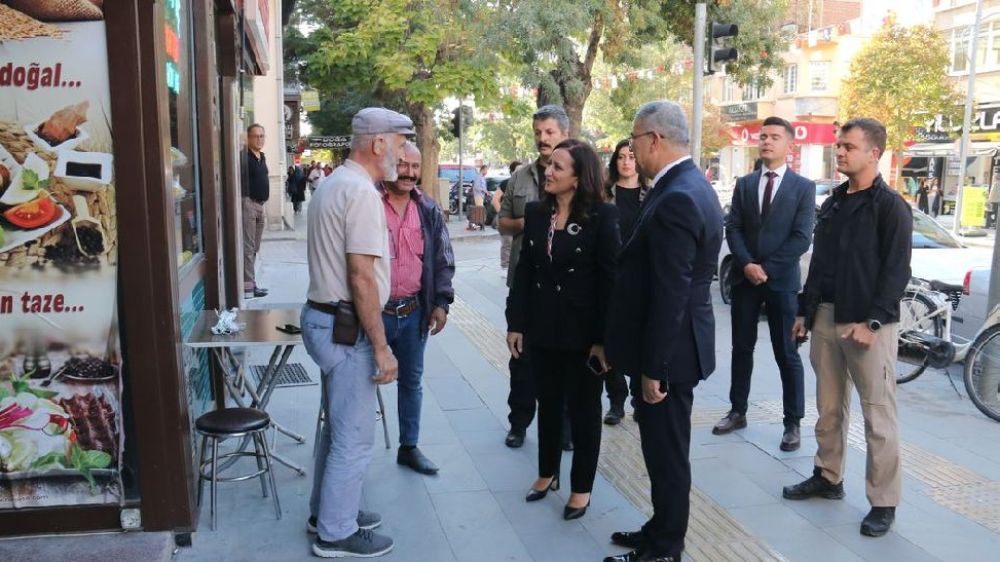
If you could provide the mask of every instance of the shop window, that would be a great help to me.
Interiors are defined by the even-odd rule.
[[[816,61],[810,63],[810,89],[814,92],[826,92],[829,88],[829,83],[830,61]]]
[[[784,84],[783,93],[788,94],[795,93],[797,90],[798,74],[798,64],[790,64],[786,66],[784,74]]]
[[[201,192],[198,174],[198,152],[196,94],[193,79],[193,44],[190,0],[165,0],[163,4],[165,10],[163,35],[165,44],[164,81],[167,91],[169,111],[172,170],[173,174],[171,189],[173,197],[175,215],[174,219],[177,260],[178,267],[182,267],[191,261],[194,256],[202,252],[201,211]]]

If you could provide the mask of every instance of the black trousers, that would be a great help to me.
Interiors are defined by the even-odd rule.
[[[758,333],[759,314],[762,304],[765,308],[773,352],[781,376],[783,395],[784,423],[798,425],[804,414],[804,385],[803,364],[796,345],[791,336],[797,309],[797,293],[773,291],[764,284],[756,286],[745,283],[733,285],[731,306],[733,351],[732,355],[730,399],[733,411],[746,415],[753,368],[754,350]]]
[[[624,374],[613,370],[604,375],[604,381],[607,394],[611,406],[624,406],[625,400],[629,393],[629,387]]]
[[[589,350],[571,351],[534,347],[531,352],[538,398],[539,477],[546,478],[559,475],[562,452],[563,425],[564,411],[568,411],[574,448],[571,472],[571,491],[577,493],[591,493],[597,469],[602,424],[601,420],[602,406],[601,401],[602,377],[593,374],[586,366]]]
[[[534,380],[531,367],[531,358],[529,350],[526,345],[523,352],[517,360],[512,356],[509,361],[510,383],[510,390],[507,401],[510,411],[507,417],[513,431],[524,432],[534,419],[536,408],[536,393]]]
[[[656,556],[679,555],[684,551],[684,540],[688,526],[690,507],[691,470],[689,459],[693,390],[697,383],[680,383],[668,385],[668,397],[657,404],[648,404],[639,396],[635,402],[640,416],[638,420],[643,455],[651,484],[651,498],[653,506],[653,515],[642,528],[643,537]]]

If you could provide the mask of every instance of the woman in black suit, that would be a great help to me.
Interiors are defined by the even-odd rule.
[[[575,519],[585,514],[597,468],[600,443],[602,373],[608,370],[603,348],[604,325],[614,277],[614,266],[620,243],[617,208],[602,201],[603,180],[600,159],[589,145],[570,138],[556,146],[545,174],[544,199],[526,206],[524,239],[507,310],[508,329],[507,342],[513,357],[520,356],[525,339],[530,343],[538,400],[539,475],[525,499],[530,502],[544,498],[548,490],[558,490],[561,453],[561,421],[564,404],[568,406],[574,451],[571,475],[572,492],[564,511],[564,519]],[[596,364],[596,373],[587,363]]]

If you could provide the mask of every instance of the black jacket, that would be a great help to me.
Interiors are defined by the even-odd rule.
[[[610,363],[616,370],[632,376],[641,375],[671,383],[692,383],[708,377],[715,370],[715,326],[710,287],[715,273],[723,236],[723,216],[717,195],[692,161],[684,160],[664,175],[647,196],[633,235],[621,251],[607,325],[606,352]]]
[[[815,313],[822,299],[821,286],[823,272],[830,262],[830,252],[837,251],[839,257],[835,274],[834,319],[836,323],[855,323],[875,319],[884,324],[899,321],[900,301],[911,276],[912,210],[899,194],[889,188],[879,174],[871,187],[861,195],[864,199],[849,219],[849,227],[844,229],[839,240],[831,240],[830,223],[845,198],[848,186],[846,182],[834,189],[831,197],[824,202],[817,217],[814,240],[814,249],[804,290],[799,296],[799,315],[805,317],[807,325],[811,327]]]
[[[796,292],[801,291],[801,275],[799,259],[807,251],[812,240],[815,217],[815,183],[787,169],[773,198],[769,212],[765,220],[761,218],[758,193],[761,171],[756,171],[737,180],[730,211],[726,218],[726,238],[734,260],[734,266],[731,270],[730,279],[733,285],[748,283],[742,268],[752,262],[762,266],[768,276],[767,287],[775,291]]]
[[[620,245],[617,210],[612,204],[600,203],[593,207],[586,222],[576,223],[570,218],[565,234],[558,239],[562,244],[554,244],[552,261],[547,254],[547,238],[551,215],[548,206],[542,202],[531,202],[526,205],[522,247],[507,307],[508,331],[523,333],[530,345],[567,350],[582,350],[603,342],[608,304],[614,280],[615,261]],[[573,236],[574,223],[582,228]]]

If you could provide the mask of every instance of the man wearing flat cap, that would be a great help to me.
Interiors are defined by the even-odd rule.
[[[386,219],[376,182],[397,180],[397,163],[407,136],[415,133],[411,119],[385,108],[365,108],[353,116],[351,150],[348,159],[318,186],[307,213],[308,299],[301,316],[304,345],[322,372],[322,404],[325,420],[317,456],[307,529],[318,534],[311,551],[319,557],[378,557],[392,550],[393,539],[371,531],[382,523],[379,514],[359,510],[364,477],[371,457],[375,431],[376,385],[394,382],[398,371],[397,360],[388,344],[381,313],[390,295],[390,253]]]

